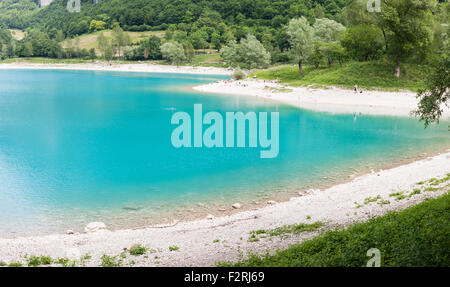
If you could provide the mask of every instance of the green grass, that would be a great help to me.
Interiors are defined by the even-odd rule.
[[[270,230],[259,230],[253,231],[249,234],[253,234],[257,235],[262,234],[266,234],[270,236],[278,236],[283,234],[292,233],[296,234],[304,232],[314,231],[324,225],[322,222],[314,222],[316,223],[309,224],[303,223],[291,225],[287,225],[283,226]]]
[[[104,254],[101,258],[102,263],[101,264],[102,267],[118,267],[122,266],[122,259],[118,259],[118,256],[111,256]]]
[[[132,247],[131,248],[129,252],[131,255],[138,256],[145,254],[147,252],[147,248],[138,244],[139,245],[136,245]]]
[[[169,251],[178,251],[180,248],[178,246],[174,245],[175,246],[171,246],[167,247],[169,248]]]
[[[47,256],[35,256],[31,255],[33,256],[28,257],[28,266],[33,267],[37,267],[43,265],[49,265],[53,263],[53,261],[51,257]]]
[[[285,66],[275,67],[252,74],[259,78],[271,80],[280,79],[280,82],[294,86],[306,86],[310,85],[318,87],[325,86],[335,86],[352,89],[356,83],[359,88],[369,90],[407,90],[416,91],[424,86],[424,77],[428,70],[427,66],[419,66],[411,64],[403,64],[401,67],[401,76],[398,80],[394,75],[394,64],[381,61],[375,62],[349,62],[345,63],[341,66],[335,63],[331,68],[325,67],[321,67],[317,69],[311,66],[304,67],[305,75],[302,77],[299,73],[298,66]]]
[[[392,212],[380,217],[372,219],[367,222],[352,225],[344,230],[334,230],[326,232],[320,236],[277,252],[273,255],[252,255],[247,259],[237,263],[219,263],[218,266],[251,266],[255,267],[264,266],[365,266],[370,258],[366,255],[369,248],[378,248],[381,253],[381,266],[450,266],[450,194],[448,193],[438,198],[428,200],[399,212]]]

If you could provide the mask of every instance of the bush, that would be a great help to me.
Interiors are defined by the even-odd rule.
[[[236,80],[242,80],[246,78],[246,74],[240,69],[238,69],[240,68],[236,69],[232,75],[233,79]]]

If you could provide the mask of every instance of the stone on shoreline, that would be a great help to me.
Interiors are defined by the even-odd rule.
[[[94,232],[101,230],[105,230],[106,229],[106,225],[102,222],[91,222],[84,228],[85,233],[89,233]]]
[[[239,203],[236,203],[231,206],[235,209],[239,209],[243,206]]]

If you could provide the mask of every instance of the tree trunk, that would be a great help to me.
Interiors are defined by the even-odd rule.
[[[382,29],[382,32],[385,43],[385,53],[388,55],[386,59],[389,63],[389,56],[388,47],[389,49],[388,44],[386,34],[384,29]]]
[[[299,60],[298,64],[299,68],[299,71],[302,76],[304,75],[303,67],[302,64],[302,60]]]
[[[395,75],[398,79],[400,76],[400,62],[401,50],[402,52],[401,48],[399,48],[397,49],[396,66]]]

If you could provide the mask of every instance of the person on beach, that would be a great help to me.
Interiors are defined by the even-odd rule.
[[[356,83],[354,87],[354,92],[357,93],[358,91],[358,87]]]

